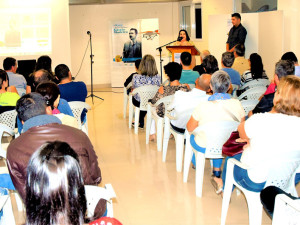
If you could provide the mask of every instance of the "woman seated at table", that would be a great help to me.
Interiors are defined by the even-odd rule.
[[[270,112],[255,114],[246,121],[241,123],[238,128],[240,137],[250,144],[244,145],[244,152],[232,157],[247,165],[250,169],[246,170],[236,166],[234,168],[234,177],[235,181],[248,190],[259,192],[263,189],[268,175],[268,164],[274,160],[281,160],[282,154],[297,150],[299,150],[300,142],[298,135],[298,129],[300,126],[300,103],[299,99],[300,93],[300,78],[295,76],[286,76],[281,79],[273,101],[274,105],[273,109]],[[227,157],[225,161],[222,177],[222,179],[214,178],[220,189],[226,180]]]
[[[132,87],[133,91],[136,88],[147,85],[155,85],[160,86],[161,82],[161,79],[158,73],[155,60],[153,56],[151,55],[145,55],[142,59],[139,68],[138,72],[139,74],[134,75],[132,79]],[[140,111],[139,122],[139,128],[143,129],[144,127],[144,119],[147,113],[147,111]],[[134,106],[139,107],[140,105],[140,96],[136,93],[132,98],[132,102]]]
[[[180,84],[179,82],[180,76],[181,78],[182,67],[181,65],[175,62],[171,62],[164,66],[164,70],[166,75],[167,76],[170,83],[166,86],[161,86],[155,96],[150,100],[148,101],[154,104],[159,100],[164,97],[169,96],[175,94],[176,91],[180,90],[186,92],[190,90],[188,85],[186,84]],[[158,116],[163,117],[164,117],[165,113],[165,107],[164,103],[160,103],[156,108],[156,112]],[[155,123],[153,119],[152,121],[150,135],[150,140],[154,140],[155,138]]]

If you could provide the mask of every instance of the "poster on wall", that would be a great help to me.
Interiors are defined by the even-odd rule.
[[[155,48],[159,45],[158,18],[154,19],[141,19],[131,20],[117,21],[112,23],[112,49],[113,61],[116,63],[131,63],[137,60],[137,59],[141,59],[143,55],[148,54],[155,54]]]

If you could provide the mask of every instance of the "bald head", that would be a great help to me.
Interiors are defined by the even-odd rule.
[[[201,50],[200,60],[201,58],[201,63],[202,63],[204,58],[209,55],[210,55],[210,54],[209,50],[203,50],[202,52]]]
[[[196,88],[206,92],[209,92],[210,88],[210,84],[211,76],[210,74],[202,74],[197,80],[195,87]]]

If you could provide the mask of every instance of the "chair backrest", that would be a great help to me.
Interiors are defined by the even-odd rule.
[[[205,124],[198,127],[194,130],[193,134],[196,135],[200,132],[204,132],[206,136],[206,146],[205,157],[208,158],[222,158],[222,147],[224,144],[228,139],[233,131],[237,130],[237,128],[239,124],[239,122],[233,121],[218,121],[216,122],[210,122]]]
[[[8,110],[10,111],[6,111],[0,114],[0,122],[1,124],[5,124],[7,126],[11,129],[14,130],[15,128],[17,114],[16,110]]]
[[[154,106],[158,106],[159,104],[164,103],[165,107],[166,110],[172,102],[174,97],[174,95],[168,95],[170,96],[166,96],[158,100],[154,105]]]
[[[249,89],[256,87],[261,87],[259,86],[267,87],[270,83],[271,82],[267,79],[255,79],[257,80],[253,80],[246,83],[241,87],[239,88],[242,90],[246,88],[247,87],[251,88]]]
[[[232,90],[233,88],[232,95],[232,96],[236,98],[236,93],[238,89],[239,91],[239,85],[233,84],[232,85]]]
[[[100,199],[104,199],[107,200],[107,217],[113,217],[113,213],[112,198],[116,198],[116,195],[113,188],[111,184],[107,184],[106,183],[105,188],[100,187],[91,185],[85,185],[85,191],[87,203],[87,217],[91,217],[94,215],[94,211],[96,207],[96,206]]]
[[[255,108],[259,101],[260,100],[243,100],[242,99],[241,104],[244,109],[245,113],[245,115],[248,115],[249,112]]]
[[[156,85],[146,85],[139,87],[133,90],[132,95],[138,94],[140,97],[140,110],[147,111],[148,100],[153,98],[157,91],[158,91],[159,87]]]
[[[69,102],[68,102],[74,116],[76,118],[78,122],[78,127],[81,128],[81,115],[83,110],[86,109],[88,110],[92,108],[87,104],[87,103],[79,101],[71,101]]]
[[[6,125],[0,123],[0,156],[6,159],[7,150],[6,152],[6,150],[9,144],[10,143],[2,143],[2,139],[3,135],[9,134],[7,135],[13,136],[15,135],[14,131]]]
[[[293,224],[299,224],[300,218],[300,199],[296,199],[294,200],[284,194],[278,194],[275,199],[275,203],[273,217],[272,225]]]
[[[258,100],[265,92],[267,88],[264,86],[260,86],[258,87],[254,87],[249,89],[243,93],[237,98],[240,100],[244,99],[247,100]]]
[[[274,186],[278,187],[287,192],[290,193],[295,196],[298,196],[295,187],[295,176],[296,172],[300,166],[300,153],[299,149],[294,151],[286,152],[282,153],[278,156],[279,155],[270,155],[270,157],[268,160],[269,170],[267,180],[265,186],[266,187],[270,186]]]

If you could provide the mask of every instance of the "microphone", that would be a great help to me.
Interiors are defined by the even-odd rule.
[[[182,37],[178,37],[177,41],[181,41],[183,38]]]
[[[90,35],[92,33],[89,31],[87,31],[87,34]]]

